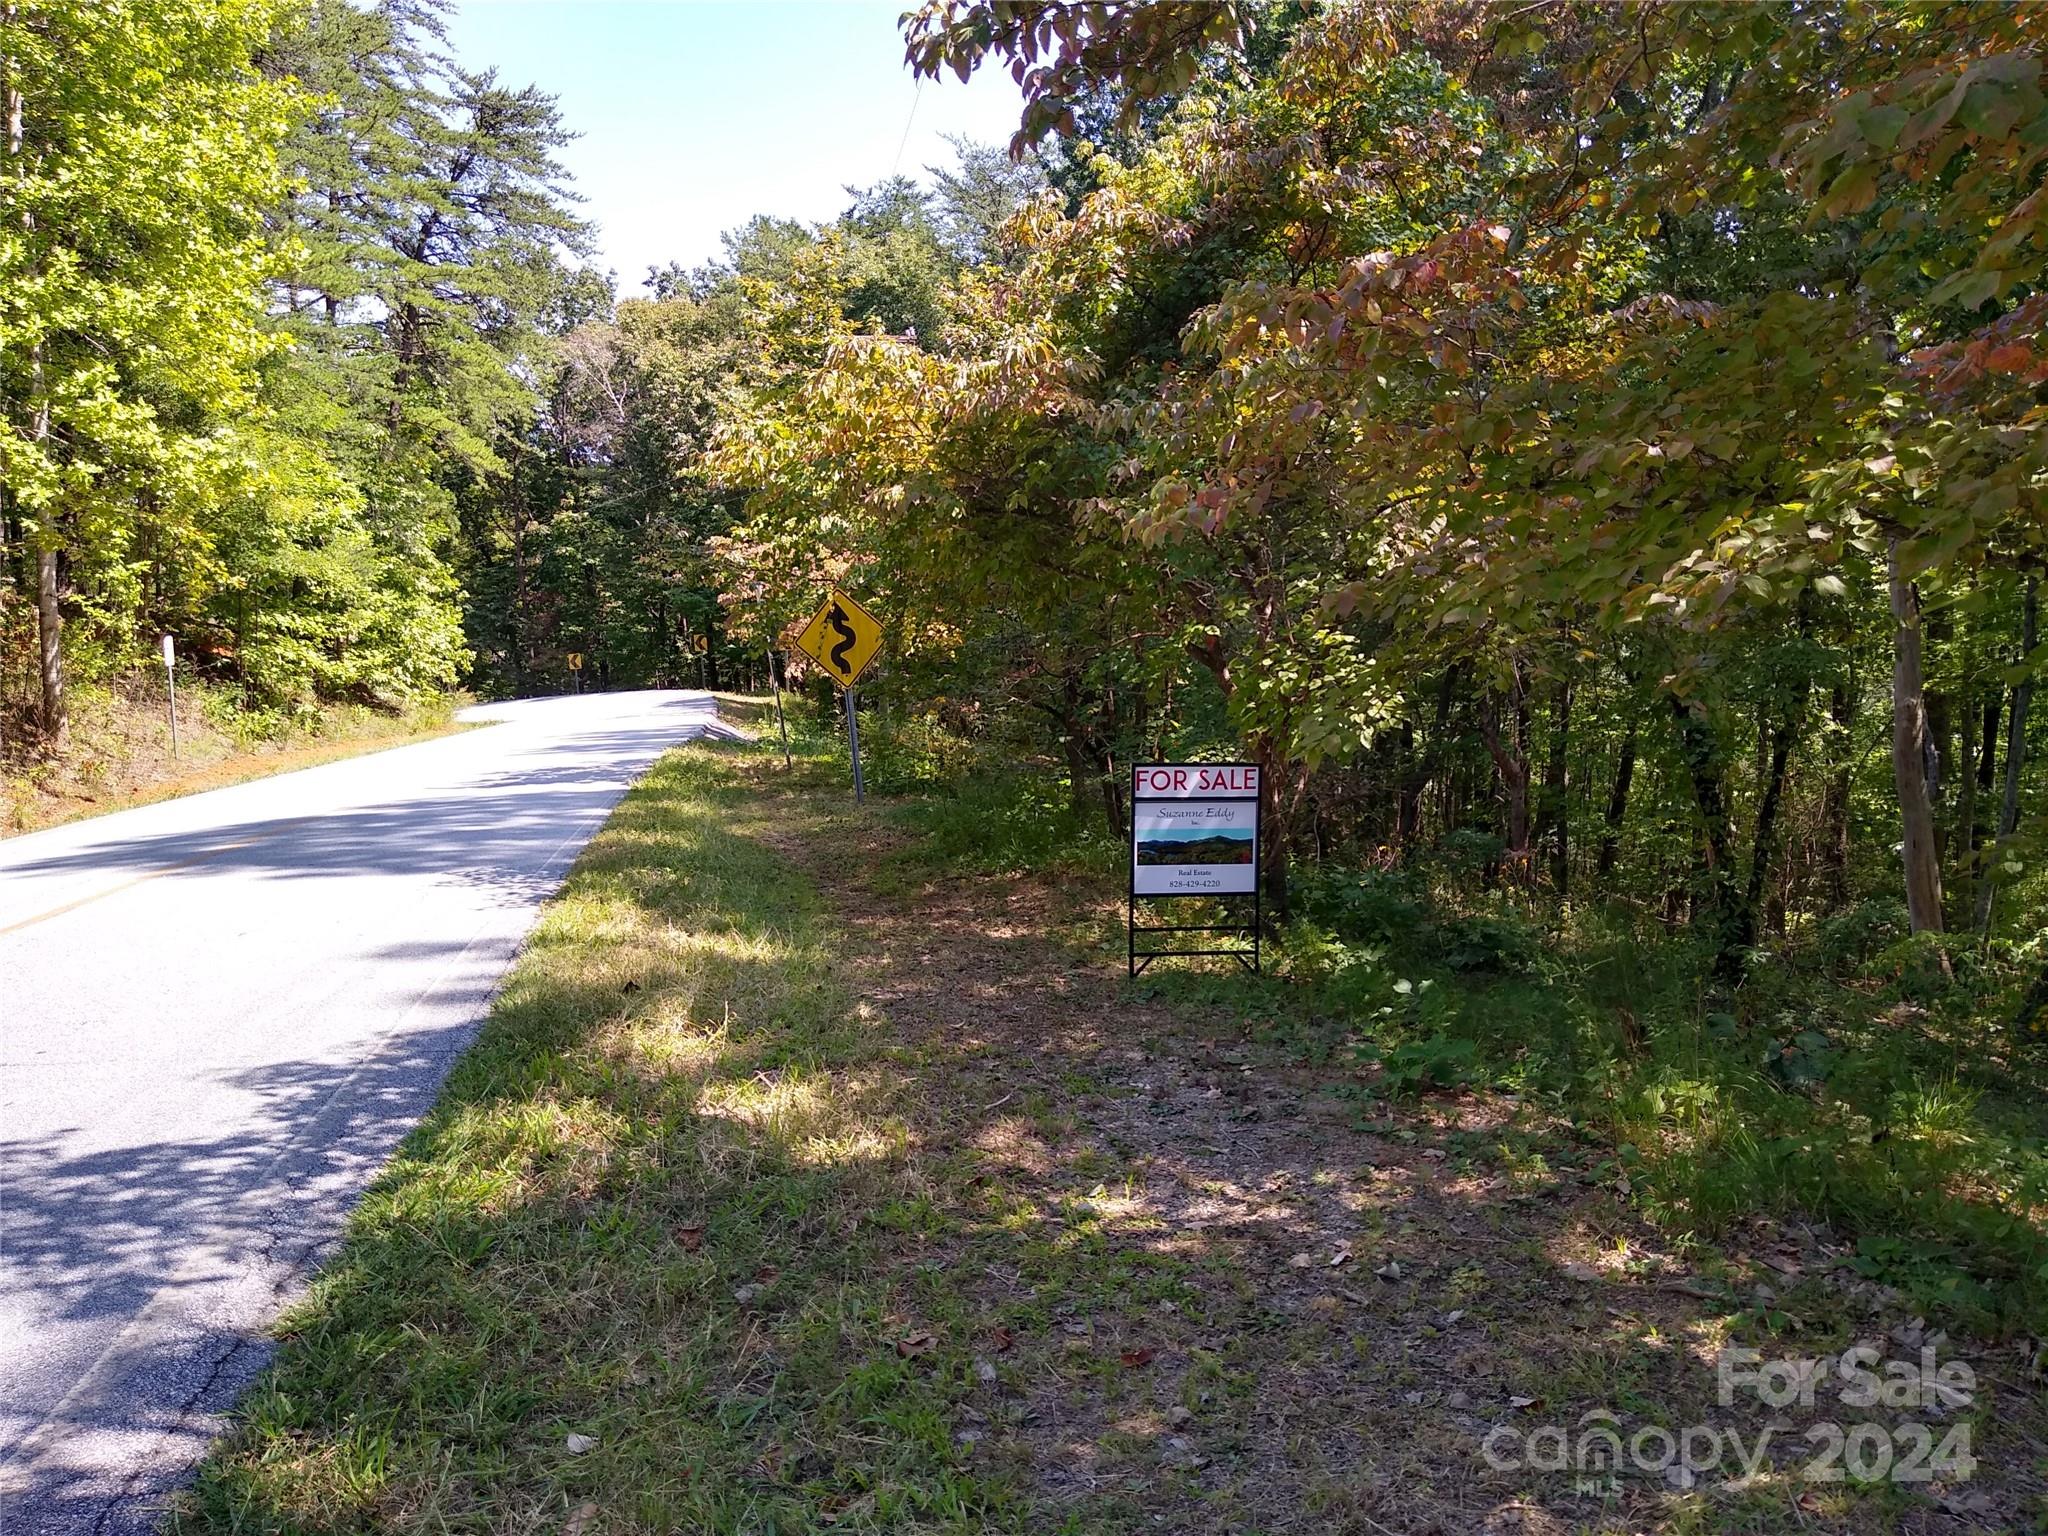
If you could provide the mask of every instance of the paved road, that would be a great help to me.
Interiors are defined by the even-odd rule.
[[[649,692],[521,702],[473,712],[496,723],[467,733],[0,842],[0,1525],[8,1534],[147,1531],[161,1497],[187,1473],[266,1354],[260,1333],[334,1237],[351,1201],[427,1106],[548,894],[624,790],[672,743],[720,727],[705,694]]]

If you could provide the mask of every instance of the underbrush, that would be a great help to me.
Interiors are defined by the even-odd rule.
[[[2048,1331],[2048,1130],[2040,1063],[2015,1054],[2007,1021],[2020,975],[2039,964],[2026,944],[1951,948],[1946,976],[1940,951],[1906,936],[1902,913],[1868,902],[1755,954],[1743,986],[1724,996],[1707,985],[1708,957],[1688,934],[1643,929],[1624,915],[1589,906],[1558,915],[1502,892],[1461,902],[1409,872],[1328,868],[1301,881],[1294,920],[1270,942],[1265,977],[1242,975],[1229,963],[1152,969],[1141,985],[1168,998],[1228,1003],[1254,1031],[1305,1061],[1349,1073],[1361,1100],[1494,1088],[1539,1098],[1608,1152],[1613,1181],[1667,1229],[1715,1237],[1756,1214],[1822,1221],[1853,1247],[1853,1268],[1930,1315],[1979,1332]],[[1054,869],[1098,881],[1106,905],[1120,887],[1124,846],[1070,813],[1062,786],[1050,775],[979,773],[905,800],[895,813],[919,837],[903,857],[909,871]]]
[[[1723,997],[1706,986],[1707,956],[1686,936],[1645,937],[1626,921],[1586,908],[1548,932],[1508,897],[1451,910],[1402,873],[1331,872],[1310,884],[1300,918],[1282,933],[1273,980],[1224,979],[1262,1031],[1315,1061],[1356,1068],[1362,1094],[1395,1096],[1487,1086],[1540,1096],[1612,1153],[1614,1181],[1665,1227],[1713,1236],[1756,1214],[1820,1220],[1854,1244],[1853,1268],[1949,1323],[1991,1333],[2048,1328],[2048,1131],[2038,1063],[2014,1057],[2004,1027],[2012,972],[1978,957],[1955,965],[1953,982],[1864,913],[1865,942],[1828,927],[1755,957],[1743,986]]]

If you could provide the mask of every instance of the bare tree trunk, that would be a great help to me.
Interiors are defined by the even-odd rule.
[[[48,746],[61,746],[68,723],[61,645],[62,616],[60,605],[58,552],[53,535],[51,508],[37,508],[37,601],[42,733]],[[32,403],[28,434],[32,453],[41,455],[49,440],[50,414],[42,344],[39,338],[29,348],[29,398]],[[16,78],[16,60],[7,60],[6,108],[9,157],[17,164],[25,149],[25,99]],[[25,234],[32,236],[35,228],[33,216],[24,210],[20,220]],[[16,18],[16,6],[9,0],[0,17],[10,23]]]
[[[52,547],[38,550],[38,630],[41,697],[41,726],[46,743],[53,748],[63,745],[68,725],[68,715],[61,647],[62,616],[59,601],[59,573],[57,552]]]
[[[1617,763],[1606,812],[1604,829],[1596,867],[1596,878],[1603,883],[1612,875],[1617,863],[1621,831],[1625,820],[1637,753],[1637,721],[1631,712]]]
[[[1755,910],[1745,903],[1735,868],[1733,831],[1720,749],[1712,724],[1700,703],[1671,694],[1669,700],[1676,722],[1682,758],[1689,777],[1704,836],[1702,850],[1705,867],[1702,873],[1714,946],[1713,972],[1720,981],[1739,981],[1744,965],[1743,953],[1755,940]]]
[[[1447,743],[1449,718],[1463,664],[1457,662],[1446,669],[1439,684],[1432,730],[1419,757],[1414,753],[1412,727],[1404,725],[1404,759],[1408,770],[1400,788],[1397,815],[1398,845],[1401,858],[1407,861],[1420,834],[1422,798],[1425,790],[1440,768]]]
[[[1841,735],[1841,758],[1825,790],[1822,817],[1824,843],[1823,862],[1826,873],[1826,895],[1831,910],[1838,910],[1846,905],[1848,897],[1849,829],[1849,806],[1852,783],[1852,760],[1848,750],[1848,735],[1852,721],[1851,694],[1847,683],[1836,683],[1830,698],[1830,719]]]
[[[1918,596],[1912,584],[1902,576],[1898,561],[1899,540],[1895,535],[1890,542],[1889,572],[1890,604],[1895,626],[1894,655],[1892,760],[1903,835],[1903,870],[1910,927],[1914,933],[1944,930],[1939,851],[1927,781],[1928,731],[1922,673],[1922,637]]]
[[[1573,688],[1570,679],[1560,679],[1556,691],[1551,736],[1545,766],[1536,843],[1548,846],[1550,884],[1560,899],[1568,894],[1569,866],[1568,750]]]
[[[0,74],[5,74],[4,103],[10,163],[17,163],[24,147],[24,98],[17,79],[18,64],[14,58],[0,59]],[[11,24],[16,16],[15,0],[0,0],[0,23]],[[0,581],[0,633],[4,633],[4,625],[8,584]],[[4,512],[14,499],[10,490],[4,502],[0,502],[0,512]],[[4,548],[8,528],[0,524],[0,548]],[[32,228],[30,216],[24,213],[24,228]],[[4,736],[0,736],[0,745],[4,745]]]
[[[2018,821],[2020,780],[2025,758],[2025,733],[2034,685],[2030,677],[2014,686],[2008,721],[2002,801],[1997,822],[1997,841],[2001,843],[2013,833]],[[2021,657],[2029,657],[2039,642],[2039,576],[2029,575],[2023,604]],[[1993,916],[1996,882],[1987,877],[1979,887],[1977,919],[1980,930],[1987,932]]]
[[[1970,695],[1964,694],[1961,712],[1962,725],[1958,737],[1957,809],[1951,839],[1951,856],[1959,875],[1955,887],[1947,895],[1953,909],[1951,927],[1964,930],[1974,909],[1973,885],[1978,879],[1974,857],[1977,839],[1979,769],[1976,728],[1977,718]]]
[[[1777,823],[1791,750],[1801,711],[1795,709],[1787,712],[1770,733],[1768,743],[1768,761],[1757,812],[1752,847],[1752,862],[1746,890],[1746,903],[1752,911],[1758,909],[1777,854]]]
[[[1504,802],[1506,847],[1503,858],[1510,880],[1527,884],[1530,862],[1529,770],[1518,708],[1512,701],[1504,712],[1500,695],[1492,695],[1481,710],[1482,737],[1500,778]],[[1501,727],[1503,713],[1508,717],[1509,733],[1504,741]]]

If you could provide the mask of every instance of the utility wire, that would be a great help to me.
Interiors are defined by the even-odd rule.
[[[892,181],[900,172],[900,167],[920,99],[925,76],[918,74],[913,98],[891,172]]]

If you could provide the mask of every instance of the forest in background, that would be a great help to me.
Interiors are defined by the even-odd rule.
[[[1605,1011],[1578,1074],[1713,1038],[1749,1084],[1825,1098],[1854,1041],[1907,1043],[1859,1089],[1824,1151],[1959,1199],[2000,1232],[2039,1232],[2040,1128],[2017,1112],[1913,1097],[2014,1071],[2048,1004],[2039,577],[2048,558],[2042,271],[2048,259],[2048,11],[1968,5],[930,4],[904,18],[913,69],[1010,68],[1027,98],[1016,143],[862,190],[826,225],[757,217],[706,267],[655,272],[636,298],[591,271],[551,99],[450,61],[434,0],[11,0],[0,8],[9,136],[0,242],[0,719],[11,752],[60,751],[68,694],[144,666],[163,632],[259,727],[339,700],[393,709],[460,683],[492,695],[560,691],[576,650],[594,687],[759,684],[782,637],[836,582],[889,623],[885,669],[863,693],[882,786],[981,794],[998,839],[1053,785],[1069,832],[1120,838],[1132,761],[1247,755],[1271,786],[1264,881],[1292,963],[1344,1015],[1442,1035],[1383,955],[1427,929],[1438,965],[1490,974],[1595,949],[1672,987]],[[1754,1179],[1811,1168],[1813,1146],[1768,1148],[1755,1098],[1713,1133],[1755,1141]],[[1706,1119],[1668,1073],[1649,1124]]]

